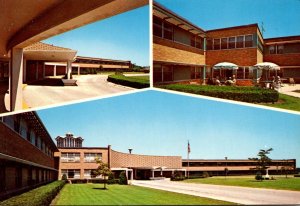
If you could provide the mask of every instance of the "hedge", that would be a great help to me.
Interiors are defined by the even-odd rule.
[[[150,86],[149,80],[142,79],[133,77],[127,77],[123,75],[119,74],[121,75],[109,75],[107,79],[107,81],[118,84],[135,88],[139,89],[144,88],[146,88]]]
[[[17,196],[11,198],[4,201],[0,202],[0,206],[14,206],[18,205],[27,206],[41,206],[50,205],[51,202],[56,196],[63,187],[65,183],[65,181],[56,181],[51,183],[37,188],[30,191]]]
[[[256,87],[232,86],[221,86],[199,85],[191,85],[173,84],[168,85],[160,85],[159,87],[161,88],[183,92],[202,95],[220,98],[233,100],[245,102],[256,103],[264,102],[266,103],[271,102],[273,103],[278,101],[279,95],[277,91],[269,89],[265,89]]]

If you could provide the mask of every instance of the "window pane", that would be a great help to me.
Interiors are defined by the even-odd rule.
[[[156,36],[162,37],[162,20],[154,16],[153,19],[153,34]]]
[[[171,66],[163,66],[163,79],[164,83],[166,81],[173,81],[173,70]]]
[[[253,47],[253,35],[246,35],[245,38],[245,47]]]
[[[229,49],[234,49],[235,47],[235,37],[229,37]]]
[[[164,38],[171,40],[173,40],[173,30],[172,25],[166,22],[164,22]]]
[[[162,70],[161,65],[157,64],[154,64],[153,73],[153,81],[156,82],[162,82]]]
[[[228,41],[228,38],[222,38],[221,41],[221,49],[227,49],[228,47],[228,43],[227,45]]]
[[[203,38],[199,37],[196,37],[195,47],[201,49],[203,49]]]
[[[219,50],[220,48],[220,39],[214,39],[214,50]]]
[[[244,36],[238,36],[237,39],[236,48],[243,48],[244,46]]]
[[[206,50],[212,50],[212,39],[206,39]]]
[[[271,54],[275,54],[275,46],[271,45],[273,46],[269,46],[269,53]]]
[[[277,48],[277,54],[283,54],[284,46],[282,45],[278,45]]]

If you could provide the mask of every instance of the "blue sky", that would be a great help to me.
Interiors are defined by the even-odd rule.
[[[220,102],[150,90],[136,93],[82,103],[37,111],[53,139],[59,135],[63,135],[68,132],[72,132],[76,136],[83,136],[84,140],[84,146],[106,146],[111,143],[113,149],[118,151],[127,152],[129,148],[133,148],[133,152],[138,154],[159,155],[179,155],[186,159],[187,151],[187,140],[190,140],[191,150],[190,158],[209,159],[220,159],[226,156],[230,159],[237,159],[255,157],[259,149],[273,147],[270,158],[297,158],[298,166],[300,161],[300,115],[292,114],[233,104]]]
[[[149,6],[145,6],[112,17],[107,19],[102,20],[70,31],[53,37],[48,39],[43,42],[73,49],[78,51],[77,55],[122,60],[131,60],[132,62],[142,66],[149,66]]]
[[[157,1],[176,13],[190,21],[205,30],[206,30],[250,24],[257,23],[260,25],[263,21],[265,30],[264,34],[264,38],[269,38],[274,37],[285,36],[300,35],[300,0],[208,0],[157,0]]]

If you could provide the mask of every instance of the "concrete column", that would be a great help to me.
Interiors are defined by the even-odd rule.
[[[243,67],[243,79],[245,79],[245,67]]]
[[[43,78],[45,78],[45,62],[43,62]]]
[[[154,170],[152,170],[152,178],[154,178]]]
[[[68,60],[67,63],[67,79],[71,79],[72,65],[72,64],[71,60]]]
[[[130,177],[131,175],[130,180],[133,180],[133,170],[131,170],[131,174]]]
[[[23,97],[22,94],[23,66],[23,49],[21,48],[13,48],[12,51],[11,63],[10,76],[10,111],[21,110],[22,108],[22,102]]]
[[[126,177],[128,181],[128,169],[126,169]]]
[[[26,76],[27,74],[26,75],[27,71],[27,64],[26,66],[27,60],[25,59],[23,59],[23,82],[26,82]]]
[[[54,65],[54,69],[53,76],[56,76],[56,65]]]
[[[80,66],[78,66],[78,75],[80,75]]]
[[[38,66],[39,62],[37,60],[36,65],[36,80],[38,80]]]
[[[202,77],[203,81],[202,85],[206,85],[205,78],[206,80],[206,67],[204,64],[202,72]]]

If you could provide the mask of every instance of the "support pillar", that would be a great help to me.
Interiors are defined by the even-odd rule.
[[[23,97],[22,93],[23,73],[23,49],[21,48],[13,48],[12,50],[11,65],[12,63],[10,70],[10,79],[9,77],[10,83],[10,111],[21,110],[22,108],[22,101]]]
[[[54,69],[53,76],[56,76],[56,65],[54,65]]]
[[[131,170],[130,180],[133,180],[133,170]]]
[[[43,62],[43,80],[45,77],[45,62]]]
[[[72,65],[71,60],[68,60],[67,63],[67,79],[71,79]]]
[[[202,77],[203,81],[202,85],[206,85],[205,78],[206,80],[206,67],[204,64],[203,68],[202,72],[203,70]]]
[[[26,64],[27,62],[25,58],[23,61],[23,82],[26,82],[26,76],[27,74],[26,75],[27,71],[27,65]]]
[[[154,178],[154,170],[152,170],[152,178]]]
[[[38,70],[39,62],[37,60],[36,65],[36,76],[35,80],[38,80]]]

